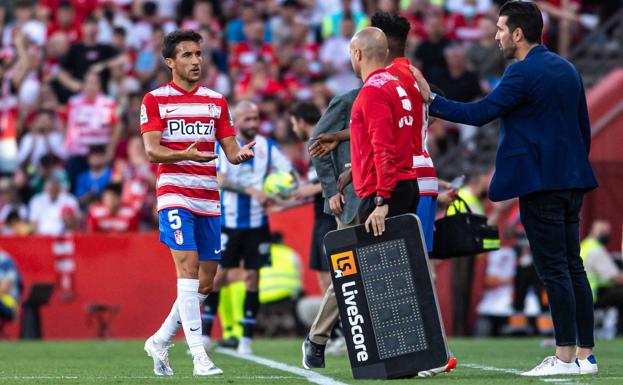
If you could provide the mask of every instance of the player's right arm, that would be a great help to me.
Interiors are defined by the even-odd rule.
[[[150,162],[155,163],[173,163],[186,160],[202,162],[209,162],[217,158],[216,154],[212,152],[198,151],[199,140],[193,143],[183,150],[174,150],[161,145],[161,139],[164,126],[160,114],[157,102],[152,94],[149,93],[144,96],[140,114],[140,127],[146,154]]]

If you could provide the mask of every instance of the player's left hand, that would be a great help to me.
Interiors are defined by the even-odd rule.
[[[254,154],[252,149],[255,145],[257,141],[251,141],[251,142],[242,147],[238,152],[236,156],[236,161],[239,163],[237,164],[242,163],[247,161],[253,158]]]
[[[385,230],[385,224],[384,220],[388,214],[389,208],[387,204],[381,206],[377,206],[367,219],[365,222],[365,228],[368,233],[372,230],[374,236],[378,236],[382,235]]]

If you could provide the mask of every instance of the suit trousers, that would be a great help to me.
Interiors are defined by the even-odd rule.
[[[557,346],[571,346],[576,345],[583,348],[590,348],[594,346],[594,323],[592,294],[580,254],[579,217],[584,195],[584,190],[561,190],[557,191],[540,191],[520,197],[520,214],[532,251],[536,270],[544,284],[548,295]]]

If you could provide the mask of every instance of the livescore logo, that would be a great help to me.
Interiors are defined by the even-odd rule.
[[[352,251],[345,252],[331,255],[331,260],[335,278],[341,278],[346,276],[353,275],[357,273],[357,267],[356,267],[354,255]]]

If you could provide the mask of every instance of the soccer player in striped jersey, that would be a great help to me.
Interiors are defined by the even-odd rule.
[[[219,296],[218,289],[228,284],[228,274],[231,269],[238,268],[242,261],[245,274],[246,290],[242,323],[243,335],[238,345],[238,353],[251,354],[251,340],[259,307],[259,295],[258,290],[259,268],[270,265],[270,233],[265,208],[275,203],[275,198],[268,196],[263,190],[264,179],[272,172],[292,172],[292,165],[273,141],[258,134],[260,124],[259,109],[253,102],[241,101],[234,110],[238,132],[236,138],[239,144],[256,143],[254,148],[255,156],[252,160],[241,165],[234,165],[219,161],[219,184],[223,191],[222,195],[221,240],[223,258],[215,282],[215,291],[209,297],[204,308],[203,321],[204,342],[207,348],[210,344],[209,337],[218,306]],[[219,146],[218,152],[223,156],[224,148]]]
[[[162,376],[174,375],[168,360],[168,349],[172,346],[170,340],[182,325],[193,359],[193,374],[202,376],[222,374],[222,370],[216,367],[208,357],[202,344],[200,305],[212,290],[221,250],[220,219],[220,203],[215,161],[218,157],[215,150],[217,140],[222,149],[222,153],[231,164],[239,164],[252,159],[254,141],[240,147],[234,137],[233,121],[229,115],[227,103],[222,95],[198,84],[201,75],[202,55],[200,47],[201,36],[193,31],[177,30],[166,36],[162,51],[166,64],[172,72],[172,81],[146,94],[140,112],[141,131],[146,153],[151,162],[158,163],[157,202],[159,214],[160,240],[171,249],[177,272],[177,299],[173,304],[171,311],[158,331],[145,342],[145,350],[154,361],[154,374]]]

